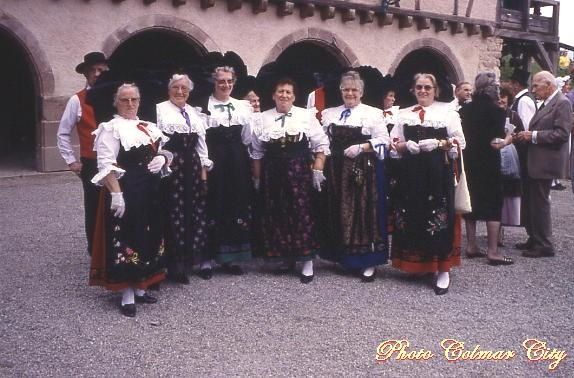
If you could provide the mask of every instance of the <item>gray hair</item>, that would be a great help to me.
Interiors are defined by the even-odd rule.
[[[118,103],[118,98],[121,91],[125,89],[135,89],[138,97],[141,97],[139,89],[135,84],[131,83],[124,83],[118,87],[113,97],[113,103],[114,107],[117,107]]]
[[[540,78],[539,79],[547,84],[555,90],[557,89],[556,81],[552,73],[548,71],[540,71],[534,75],[533,80],[536,78]]]
[[[426,79],[430,80],[434,88],[435,92],[435,99],[439,98],[440,92],[440,88],[438,87],[438,83],[436,78],[433,74],[427,73],[418,73],[414,75],[413,84],[413,89],[419,79]]]
[[[236,78],[236,76],[234,68],[230,66],[221,66],[215,68],[212,74],[212,78],[215,79],[216,79],[217,74],[220,72],[228,72],[232,74],[232,77],[234,81]]]
[[[168,84],[168,88],[171,88],[174,83],[181,80],[186,80],[188,84],[187,84],[190,91],[192,91],[194,87],[194,84],[187,74],[173,74]]]
[[[491,72],[481,72],[475,77],[474,92],[475,95],[486,95],[494,101],[498,101],[499,97],[499,85],[497,81],[495,73]]]
[[[345,73],[344,72],[341,77],[339,89],[342,90],[343,88],[343,83],[349,81],[353,82],[358,88],[362,94],[364,91],[364,82],[361,78],[359,73],[356,71],[349,71]]]

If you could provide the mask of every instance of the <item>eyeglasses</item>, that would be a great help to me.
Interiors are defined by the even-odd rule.
[[[172,86],[171,89],[175,90],[176,92],[178,91],[182,91],[180,92],[186,93],[190,91],[190,88],[189,88],[185,86]]]
[[[226,84],[231,85],[233,85],[235,81],[236,80],[217,80],[216,83],[220,85]]]
[[[140,101],[140,98],[121,98],[120,97],[119,102],[123,103],[138,102]]]
[[[436,87],[429,85],[415,85],[415,89],[421,91],[419,90],[425,89],[423,90],[429,91],[434,88]]]
[[[359,92],[361,91],[357,88],[341,88],[340,90],[343,92],[348,92],[346,93],[353,92]]]

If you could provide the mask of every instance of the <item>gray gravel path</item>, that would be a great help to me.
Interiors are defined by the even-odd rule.
[[[410,277],[387,266],[380,269],[378,279],[372,284],[364,284],[327,262],[316,263],[316,281],[304,287],[295,276],[276,276],[259,260],[247,265],[248,274],[237,278],[217,273],[209,283],[193,276],[190,286],[162,285],[158,305],[139,305],[136,319],[124,318],[117,309],[119,295],[87,286],[88,261],[82,227],[81,192],[79,180],[69,172],[0,179],[0,376],[397,376],[571,376],[574,371],[573,308],[574,195],[570,191],[552,192],[556,258],[535,259],[522,258],[517,251],[507,247],[503,251],[517,260],[513,267],[492,267],[477,259],[463,261],[463,265],[453,272],[450,293],[441,297],[434,296],[429,280]],[[464,342],[469,351],[479,344],[483,350],[512,350],[518,354],[511,361],[446,361],[439,343],[443,338],[454,338]],[[389,339],[408,339],[412,350],[428,349],[436,356],[428,361],[389,361],[379,365],[375,360],[377,344]],[[548,370],[549,361],[528,362],[521,343],[529,337],[547,341],[550,348],[565,350],[569,355],[553,373]],[[510,246],[526,237],[523,229],[508,229],[506,245]],[[483,226],[479,231],[481,244],[487,244]]]

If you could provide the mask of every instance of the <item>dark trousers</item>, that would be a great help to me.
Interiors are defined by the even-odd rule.
[[[552,232],[551,216],[550,189],[552,179],[537,179],[527,178],[527,189],[525,193],[527,204],[526,230],[530,240],[533,242],[535,247],[553,248],[551,240]]]
[[[92,244],[96,220],[96,215],[99,198],[100,188],[92,183],[91,180],[97,173],[97,159],[81,158],[82,168],[80,175],[82,183],[84,195],[84,206],[85,230],[88,248],[88,252],[91,256],[92,248]]]

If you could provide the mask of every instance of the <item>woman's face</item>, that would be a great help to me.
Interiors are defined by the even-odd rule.
[[[260,106],[260,99],[258,95],[253,91],[250,91],[245,97],[244,99],[248,101],[252,107],[254,111],[255,112],[259,112],[261,111]]]
[[[363,93],[358,85],[359,84],[352,80],[345,80],[341,85],[341,94],[346,108],[352,108],[356,106],[361,103],[361,100]]]
[[[288,84],[282,84],[277,87],[273,95],[273,99],[275,102],[277,111],[280,113],[286,113],[290,111],[292,106],[295,99],[294,89],[292,85]]]
[[[137,119],[137,115],[140,103],[140,98],[138,92],[135,88],[128,87],[120,90],[118,94],[116,107],[119,115],[124,118],[129,119]]]
[[[214,95],[217,99],[222,100],[228,100],[233,89],[235,81],[231,72],[222,71],[218,71],[215,78],[215,82]]]
[[[391,108],[394,104],[396,99],[395,98],[395,92],[393,91],[389,91],[383,99],[383,109],[385,110]]]
[[[189,82],[185,79],[181,79],[172,83],[168,90],[169,98],[172,103],[181,108],[183,108],[187,101],[189,97],[190,90],[189,86]]]
[[[435,99],[436,89],[433,84],[433,82],[429,79],[424,77],[420,77],[416,82],[414,88],[414,92],[417,99],[418,104],[424,106],[429,106],[433,103]]]
[[[508,108],[508,97],[506,96],[501,96],[498,101],[498,104],[502,109],[507,110]]]

